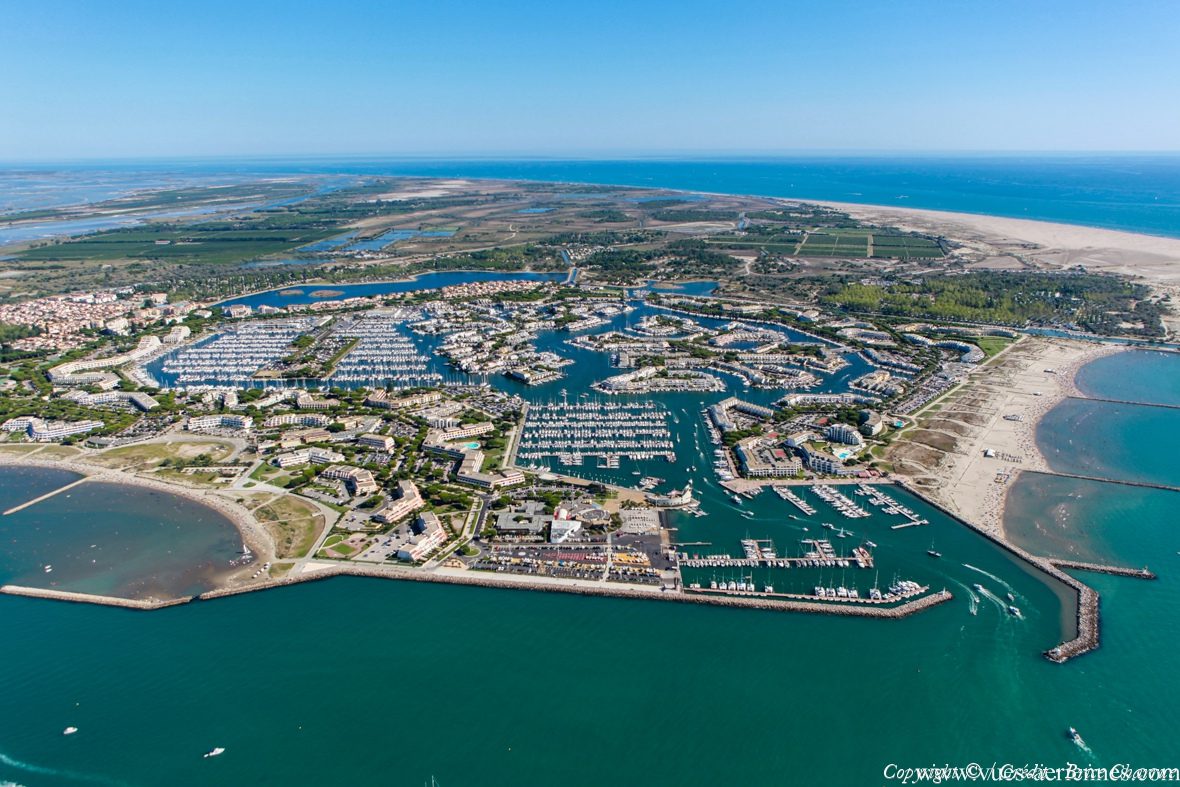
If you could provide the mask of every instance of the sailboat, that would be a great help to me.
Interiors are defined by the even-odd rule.
[[[933,539],[929,550],[927,550],[927,554],[931,557],[935,558],[939,558],[943,555],[939,552],[934,549],[934,544]]]

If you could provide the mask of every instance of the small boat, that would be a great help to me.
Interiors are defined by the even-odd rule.
[[[1008,605],[1008,612],[1013,616],[1018,618],[1022,618],[1022,614],[1020,609],[1013,605]]]
[[[67,726],[62,733],[63,736],[67,736],[75,734],[79,731],[77,727],[71,726]]]
[[[1078,732],[1074,727],[1069,726],[1067,735],[1071,741],[1080,746],[1086,746],[1084,741]]]
[[[211,750],[207,752],[203,755],[203,758],[209,758],[219,756],[225,752],[225,748],[221,747],[216,747]]]
[[[868,547],[873,548],[877,548],[877,544],[871,541],[866,541],[865,543]]]
[[[53,569],[52,565],[48,564],[47,563],[44,567],[44,573],[51,573]]]

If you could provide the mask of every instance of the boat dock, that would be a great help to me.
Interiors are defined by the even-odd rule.
[[[538,460],[555,456],[561,465],[577,467],[582,465],[586,457],[597,457],[600,467],[616,469],[622,456],[632,460],[664,459],[673,463],[676,458],[674,445],[668,425],[668,411],[656,403],[570,402],[564,395],[562,403],[530,404],[517,448],[516,460]]]
[[[774,491],[779,497],[791,503],[803,513],[808,516],[812,516],[816,513],[816,509],[806,502],[791,490],[780,486],[775,486]]]
[[[897,530],[929,524],[927,520],[919,517],[917,513],[897,501],[885,493],[878,487],[862,483],[857,485],[855,495],[866,496],[871,505],[882,509],[884,513],[904,516],[909,521],[891,526],[891,529]]]
[[[838,554],[827,539],[805,539],[802,543],[811,547],[806,553],[798,557],[777,555],[770,540],[744,539],[742,544],[745,555],[741,557],[719,554],[699,556],[681,553],[679,566],[689,568],[793,568],[845,568],[853,566],[864,569],[873,568],[874,562],[871,552],[864,546],[855,547],[848,556]]]
[[[869,516],[868,512],[856,504],[849,498],[830,486],[824,485],[811,486],[811,491],[834,508],[841,514],[848,518],[863,518]]]
[[[863,597],[785,593],[771,591],[745,590],[733,590],[726,588],[705,588],[690,586],[685,588],[686,592],[696,593],[717,594],[728,596],[790,600],[827,603],[880,605],[894,603],[915,598],[929,591],[929,586],[919,586],[915,584],[897,593],[885,594],[873,598]]]

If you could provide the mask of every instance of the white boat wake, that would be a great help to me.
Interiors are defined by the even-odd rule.
[[[985,588],[981,586],[979,587],[980,596],[991,602],[1001,611],[1006,611],[1008,606],[1006,602]]]
[[[952,579],[952,582],[962,588],[969,598],[969,611],[971,615],[977,615],[978,611],[979,598],[974,591],[964,584]]]
[[[1000,584],[1009,592],[1015,594],[1014,590],[1009,584],[999,577],[984,570],[969,564],[963,564],[964,568],[967,568],[990,578]]]
[[[1092,758],[1095,756],[1093,752],[1079,734],[1074,740],[1075,745],[1089,757]]]
[[[0,763],[14,769],[33,774],[56,777],[76,781],[112,785],[116,787],[123,787],[125,783],[102,776],[82,773],[48,767],[25,762],[10,756],[4,752],[0,752]]]

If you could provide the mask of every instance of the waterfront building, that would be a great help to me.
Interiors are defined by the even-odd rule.
[[[26,416],[10,419],[2,425],[4,431],[12,432],[24,431],[29,439],[38,442],[50,442],[64,439],[73,435],[85,433],[104,426],[103,421],[93,420],[85,420],[73,422],[48,421],[35,417]]]
[[[805,444],[798,449],[803,459],[804,465],[814,473],[843,476],[854,474],[856,471],[846,467],[840,459],[816,448]]]
[[[647,494],[647,502],[654,506],[663,507],[681,507],[689,505],[694,501],[692,489],[692,483],[690,480],[682,491],[674,490],[667,495]]]
[[[149,395],[140,392],[106,391],[91,394],[83,391],[71,391],[63,396],[83,406],[96,406],[111,405],[122,408],[133,408],[146,412],[159,407],[159,402]]]
[[[738,461],[742,475],[748,477],[788,477],[798,475],[802,469],[802,461],[777,445],[775,440],[760,436],[752,436],[739,441],[733,449]]]
[[[444,442],[448,442],[480,435],[485,434],[494,430],[494,424],[490,422],[480,422],[475,424],[465,425],[443,430],[439,435],[439,439]]]
[[[446,531],[438,517],[433,512],[422,512],[412,525],[413,535],[399,548],[398,555],[399,559],[416,563],[426,557],[429,553],[443,544],[447,538]]]
[[[162,344],[158,336],[143,336],[135,348],[125,353],[111,356],[71,361],[60,364],[48,370],[48,377],[55,385],[72,386],[80,386],[94,384],[95,375],[84,375],[80,373],[98,369],[117,367],[140,360],[158,350]],[[98,379],[109,379],[106,375]],[[116,385],[119,378],[115,377]]]

